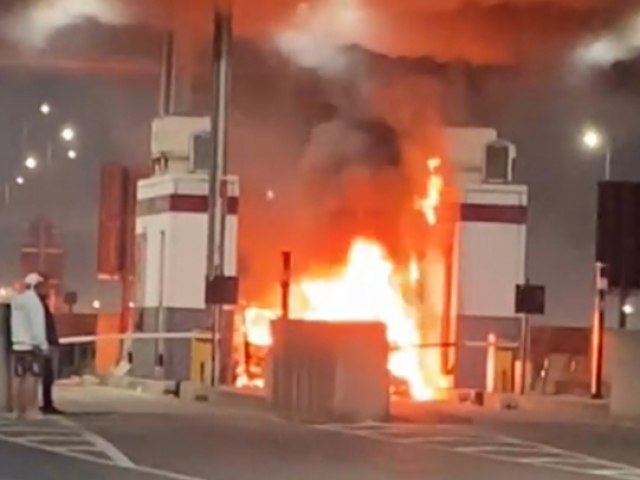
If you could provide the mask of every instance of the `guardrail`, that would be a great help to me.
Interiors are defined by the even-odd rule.
[[[443,343],[429,343],[400,347],[392,347],[391,351],[414,349],[422,350],[429,349],[462,348],[476,348],[486,350],[486,392],[495,392],[496,352],[500,350],[520,350],[520,342],[501,342],[493,335],[489,335],[486,341],[474,341]],[[129,343],[135,340],[212,340],[212,333],[206,332],[189,331],[191,332],[137,333],[129,333],[96,335],[65,337],[60,339],[61,345],[72,345],[92,343],[101,340],[121,340]],[[518,374],[521,382],[526,382],[524,366],[520,365],[521,370]]]
[[[132,333],[76,336],[66,337],[60,338],[60,345],[68,345],[90,343],[100,340],[157,340],[174,339],[178,340],[187,339],[185,340],[198,339],[209,340],[213,337],[210,333],[198,332],[166,332],[164,333]]]
[[[138,333],[128,333],[62,337],[59,342],[64,345],[90,343],[100,340],[177,340],[189,340],[194,339],[211,340],[213,334],[206,332],[200,332],[188,331],[190,332]],[[429,343],[397,347],[392,347],[390,351],[416,349],[455,348],[465,347],[472,348],[482,348],[495,347],[499,349],[510,349],[514,350],[520,347],[520,342],[511,342],[465,341],[466,342],[436,343]]]

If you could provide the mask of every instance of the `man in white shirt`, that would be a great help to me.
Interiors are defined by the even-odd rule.
[[[39,296],[45,291],[47,287],[43,277],[36,273],[30,273],[24,280],[25,288],[23,292],[15,296],[11,302],[11,339],[12,371],[13,375],[12,386],[12,408],[15,416],[33,418],[38,417],[38,379],[42,373],[42,359],[49,347],[47,341],[45,311]]]

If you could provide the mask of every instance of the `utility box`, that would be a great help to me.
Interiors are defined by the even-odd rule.
[[[191,340],[190,378],[190,381],[197,385],[207,385],[211,382],[212,373],[213,344],[211,338],[200,338],[196,337]],[[204,331],[199,332],[204,334]]]
[[[382,323],[342,323],[289,320],[280,320],[274,322],[274,341],[267,387],[269,403],[279,415],[294,420],[308,422],[358,422],[387,420],[389,413],[389,377],[387,366],[389,351],[385,328]]]
[[[613,416],[620,418],[640,419],[640,361],[640,331],[618,330],[611,333],[611,388],[610,411]]]

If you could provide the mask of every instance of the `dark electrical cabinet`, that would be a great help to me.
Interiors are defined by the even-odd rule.
[[[545,311],[545,287],[541,285],[536,285],[524,284],[522,285],[517,285],[516,287],[515,310],[517,314],[538,315],[544,315]]]
[[[605,265],[609,288],[634,289],[640,288],[640,182],[613,182],[599,182],[598,189],[597,231],[596,261]]]

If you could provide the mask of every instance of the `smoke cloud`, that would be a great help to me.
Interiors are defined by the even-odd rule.
[[[345,58],[335,51],[335,46],[357,44],[373,51],[391,56],[428,56],[441,61],[460,60],[484,64],[507,64],[526,63],[537,57],[554,56],[572,50],[586,38],[614,25],[635,11],[639,3],[635,0],[600,1],[596,0],[437,0],[428,2],[419,0],[314,0],[296,7],[297,2],[290,0],[273,1],[261,8],[255,0],[236,0],[240,31],[253,36],[267,36],[275,32],[279,47],[303,65],[317,66],[334,71],[344,69]],[[258,8],[258,13],[249,13]]]
[[[442,61],[461,60],[485,64],[510,64],[530,61],[531,57],[573,49],[579,45],[586,45],[585,58],[595,63],[605,58],[631,56],[640,42],[636,33],[639,21],[633,15],[640,8],[637,0],[381,0],[234,0],[236,30],[241,36],[275,40],[279,49],[299,64],[318,69],[332,75],[340,75],[349,61],[337,46],[354,44],[390,56],[428,56]],[[23,45],[39,48],[58,30],[88,18],[108,24],[135,22],[173,28],[183,22],[182,31],[202,37],[210,27],[211,0],[65,0],[33,0],[25,5],[19,1],[2,23],[2,29],[8,37]]]
[[[0,23],[0,32],[7,38],[19,45],[36,49],[43,48],[51,36],[62,29],[88,19],[92,19],[107,24],[122,24],[132,20],[128,10],[122,0],[42,0],[25,4],[20,4],[9,11],[8,15],[4,17]]]
[[[583,43],[577,52],[576,58],[579,63],[583,65],[604,67],[609,66],[617,61],[626,60],[630,59],[640,54],[640,12],[630,17],[619,23],[613,28]]]
[[[312,4],[304,3],[297,7],[291,18],[280,31],[275,33],[275,42],[279,49],[295,63],[305,67],[314,69],[325,75],[335,76],[347,73],[349,61],[348,52],[341,47],[345,45],[358,44],[366,44],[375,33],[375,20],[371,11],[366,8],[362,0],[327,0]]]

